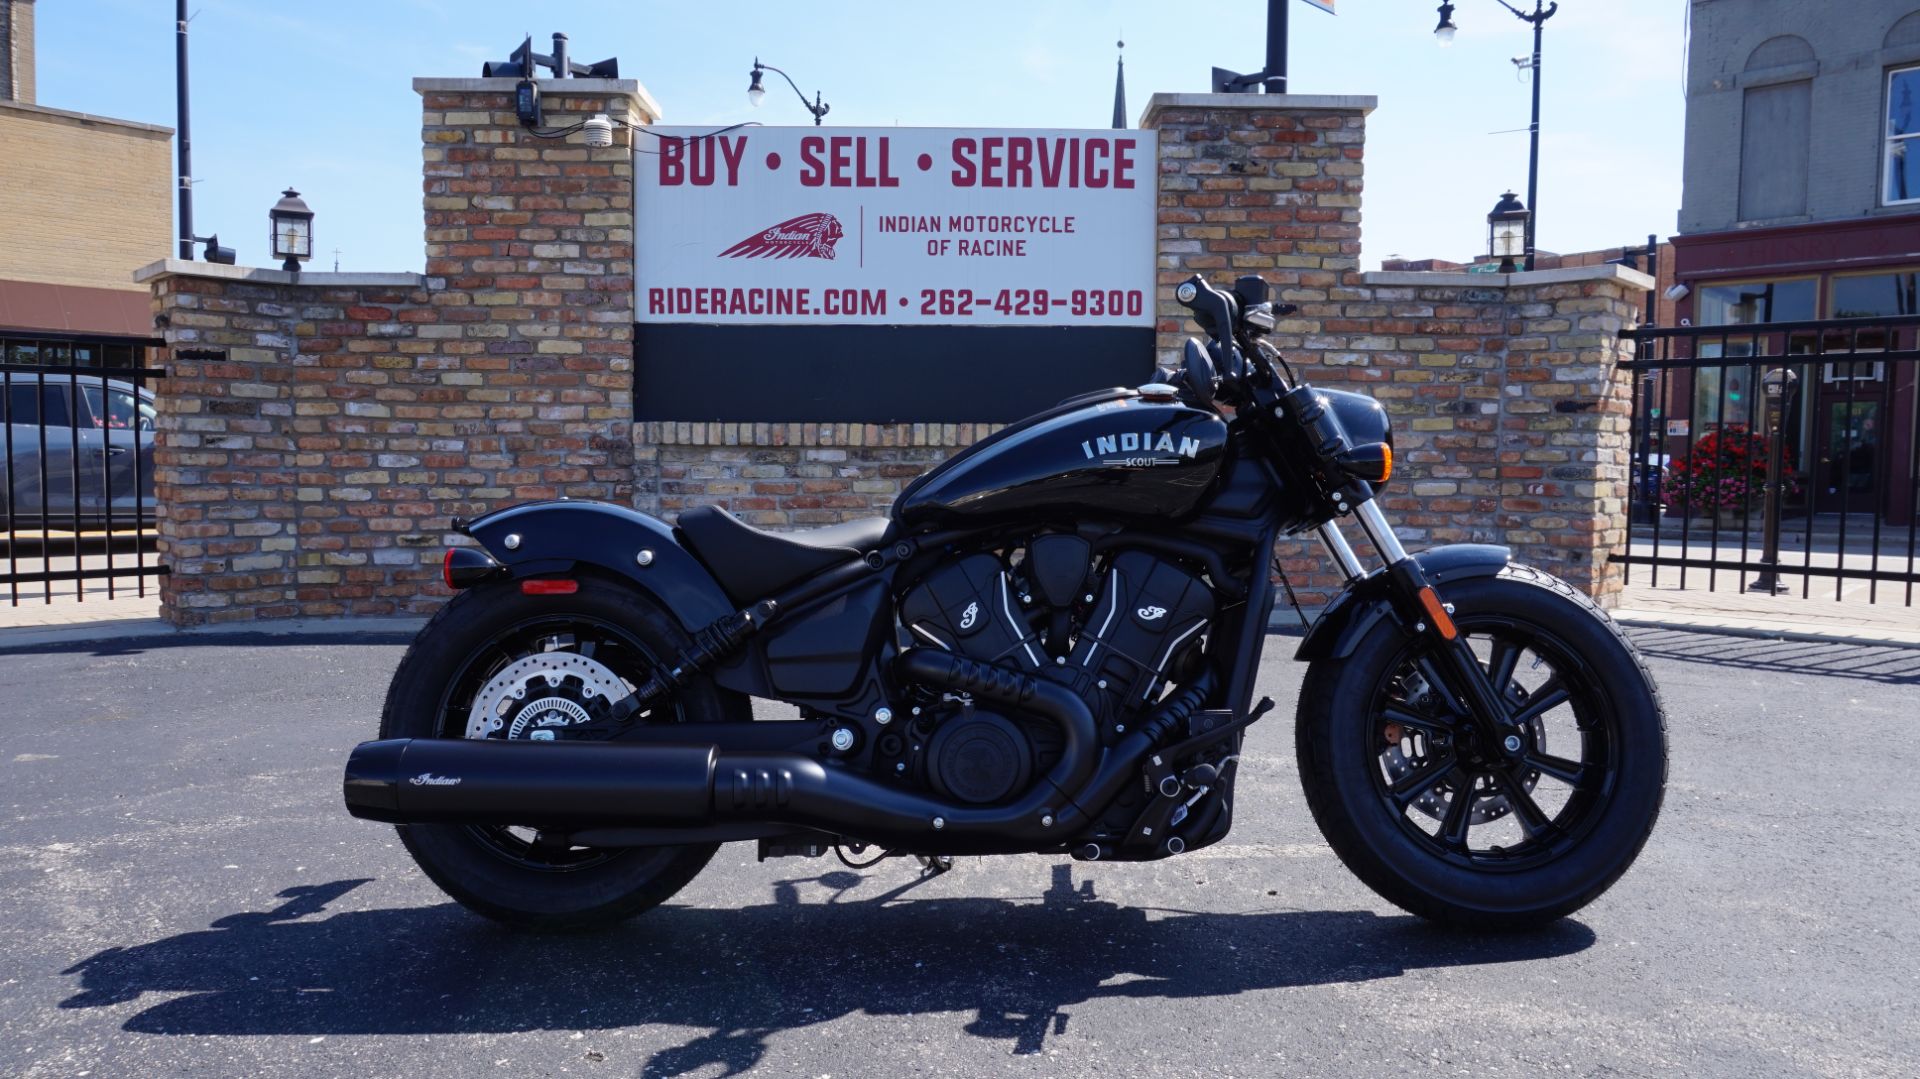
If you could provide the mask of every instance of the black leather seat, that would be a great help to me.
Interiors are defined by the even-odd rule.
[[[744,607],[813,574],[858,557],[886,542],[893,523],[887,518],[864,519],[806,531],[777,533],[760,530],[718,507],[709,505],[692,508],[676,519],[686,546],[710,571],[734,601]]]

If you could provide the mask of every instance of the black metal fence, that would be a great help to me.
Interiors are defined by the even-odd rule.
[[[145,595],[152,589],[147,578],[168,572],[153,558],[155,407],[149,383],[165,372],[147,366],[149,349],[164,344],[159,340],[0,332],[0,424],[6,433],[0,452],[0,589],[9,603]]]
[[[1628,581],[1661,585],[1825,597],[1843,599],[1914,604],[1920,537],[1920,347],[1920,315],[1728,326],[1647,327],[1628,333],[1638,352],[1627,366],[1634,378],[1628,546],[1611,560],[1626,564]]]

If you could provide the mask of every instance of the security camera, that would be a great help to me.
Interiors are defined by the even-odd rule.
[[[1690,287],[1684,283],[1676,283],[1665,290],[1664,295],[1669,301],[1678,302],[1690,294]]]

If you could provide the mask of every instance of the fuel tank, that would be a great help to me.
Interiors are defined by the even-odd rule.
[[[894,506],[894,517],[906,526],[975,524],[996,519],[1086,516],[1164,518],[1181,516],[1196,508],[1220,470],[1226,451],[1228,426],[1217,414],[1169,401],[1144,399],[1134,390],[1115,389],[1077,397],[986,438],[909,484]]]

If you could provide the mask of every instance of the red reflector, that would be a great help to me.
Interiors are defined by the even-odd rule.
[[[532,578],[520,581],[521,592],[530,595],[559,595],[576,593],[578,589],[578,582],[570,579],[548,579]]]

